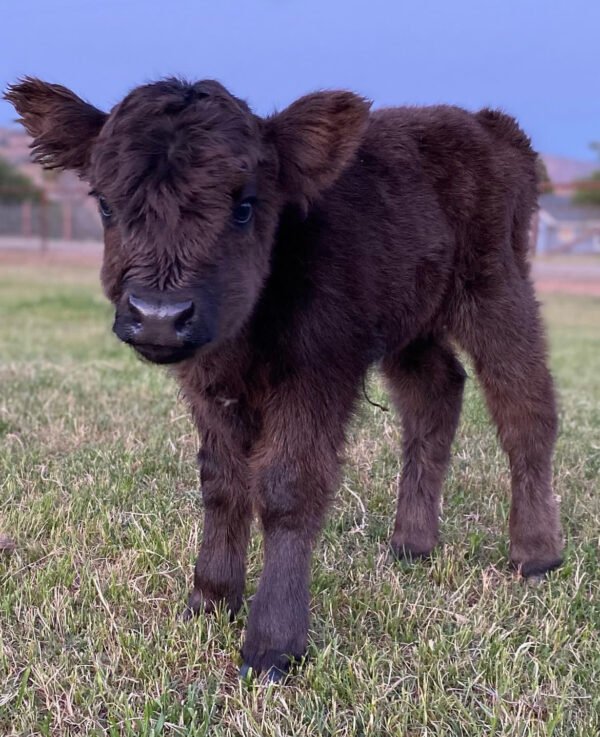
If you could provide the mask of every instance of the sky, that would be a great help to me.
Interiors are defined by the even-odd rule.
[[[258,114],[271,114],[302,94],[318,89],[350,88],[373,100],[375,106],[451,103],[474,109],[484,106],[498,107],[517,117],[540,152],[594,160],[589,143],[600,138],[600,0],[286,0],[26,0],[3,0],[0,18],[0,87],[26,74],[66,85],[97,106],[107,110],[135,85],[175,73],[190,79],[216,78],[249,103]],[[0,104],[0,125],[9,125],[16,115],[4,100]]]

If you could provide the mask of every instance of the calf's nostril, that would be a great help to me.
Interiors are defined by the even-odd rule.
[[[193,302],[189,301],[183,305],[182,303],[182,308],[175,318],[174,324],[175,328],[178,333],[183,331],[189,324],[194,314],[194,306]]]
[[[149,312],[147,303],[131,294],[127,300],[128,306],[133,316],[136,320],[139,323]]]
[[[184,303],[177,303],[179,304],[173,307],[179,307],[179,311],[175,318],[178,320],[186,320],[190,318],[193,314],[194,310],[194,306],[193,301],[189,300]]]

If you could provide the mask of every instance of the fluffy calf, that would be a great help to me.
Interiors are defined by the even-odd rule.
[[[264,569],[251,608],[243,651],[244,667],[277,675],[305,651],[309,621],[309,570],[312,549],[338,481],[344,434],[368,367],[377,363],[386,378],[404,427],[404,462],[391,545],[397,556],[427,557],[437,542],[440,494],[461,407],[465,373],[454,352],[457,345],[471,356],[511,467],[510,559],[525,576],[542,573],[560,564],[562,546],[558,512],[551,486],[551,459],[556,430],[556,412],[542,329],[527,265],[528,229],[536,201],[536,154],[513,119],[489,109],[473,114],[455,107],[395,108],[371,112],[365,99],[348,92],[321,92],[303,97],[278,114],[262,119],[215,81],[188,83],[172,78],[136,88],[107,115],[62,87],[27,78],[6,93],[34,140],[33,154],[44,166],[74,169],[91,184],[106,228],[102,283],[116,310],[114,332],[149,361],[171,364],[191,407],[202,440],[199,458],[205,520],[188,612],[210,611],[223,600],[234,613],[241,605],[245,581],[245,560],[253,512],[259,516],[264,534]]]

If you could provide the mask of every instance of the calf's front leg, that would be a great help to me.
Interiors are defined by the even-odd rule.
[[[202,611],[211,613],[220,602],[225,602],[233,617],[242,605],[245,581],[246,555],[252,517],[252,511],[247,482],[247,467],[242,450],[213,432],[207,432],[198,455],[204,515],[204,525],[202,541],[195,567],[194,585],[183,618],[188,619]]]
[[[264,536],[264,567],[257,591],[251,606],[245,639],[242,649],[243,664],[240,675],[245,676],[250,668],[255,672],[267,672],[270,680],[279,680],[288,669],[291,661],[300,659],[306,652],[309,621],[309,577],[312,550],[323,522],[327,507],[338,481],[339,463],[338,455],[343,439],[343,429],[351,404],[350,398],[331,403],[331,397],[313,397],[313,407],[306,407],[306,393],[302,405],[294,403],[289,394],[278,403],[279,411],[267,419],[265,436],[251,461],[255,483],[256,500]],[[310,392],[316,394],[313,382]]]

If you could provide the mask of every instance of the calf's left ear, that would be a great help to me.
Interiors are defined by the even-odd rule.
[[[310,94],[299,99],[281,112],[266,120],[266,138],[274,143],[277,150],[280,164],[280,181],[289,198],[303,204],[315,199],[321,192],[331,186],[354,156],[360,144],[368,123],[370,102],[353,93],[344,91],[331,91]]]
[[[15,107],[20,116],[20,121],[33,138],[32,150],[34,159],[48,169],[59,168],[77,170],[81,175],[87,167],[92,144],[107,119],[107,115],[93,106],[87,103],[63,86],[44,82],[38,79],[28,77],[16,84],[9,86],[3,97]]]

